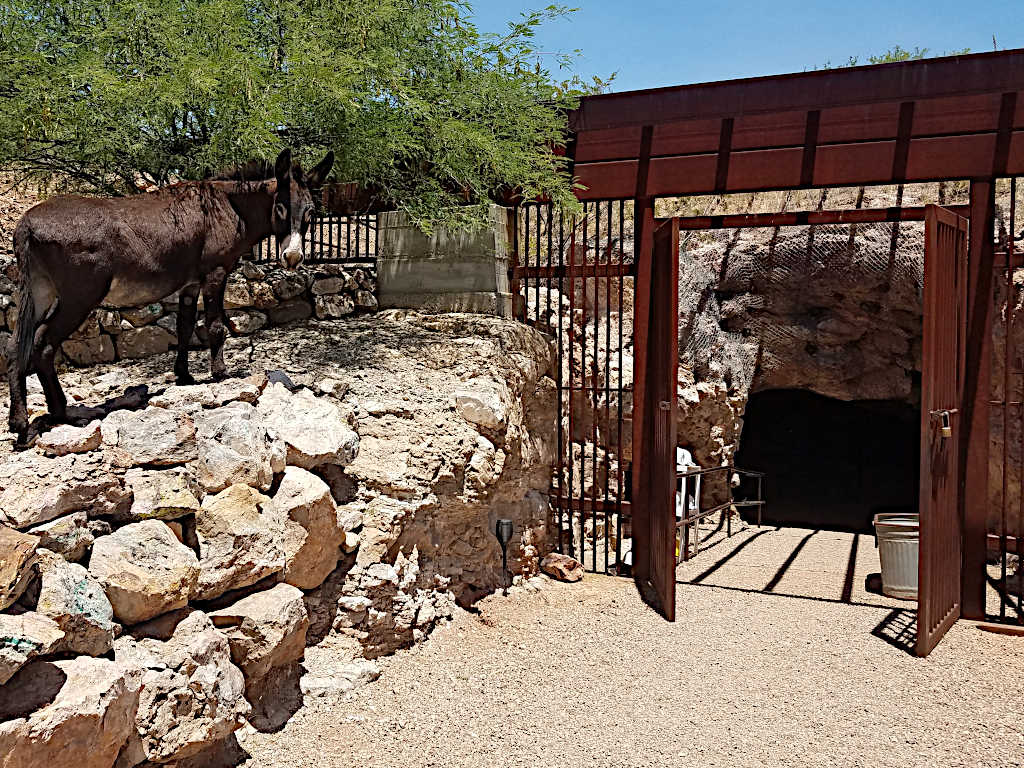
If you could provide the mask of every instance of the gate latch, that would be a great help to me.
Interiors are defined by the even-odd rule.
[[[670,401],[662,400],[659,404],[660,409],[664,411],[671,411],[671,405]]]
[[[937,419],[940,423],[940,433],[942,438],[947,438],[952,437],[951,418],[951,414],[957,412],[957,409],[943,409],[928,412],[932,419]]]

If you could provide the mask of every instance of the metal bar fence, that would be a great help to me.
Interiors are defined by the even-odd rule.
[[[375,270],[378,252],[377,217],[373,214],[345,216],[336,214],[319,214],[314,217],[304,237],[305,262],[310,263],[332,263],[349,264],[370,270]],[[250,261],[258,263],[273,263],[276,259],[276,240],[273,236],[258,243],[253,249]]]

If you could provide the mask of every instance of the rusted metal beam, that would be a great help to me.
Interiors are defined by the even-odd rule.
[[[695,230],[813,225],[844,224],[907,221],[924,221],[926,207],[891,207],[883,209],[865,209],[805,211],[783,213],[739,214],[711,216],[683,217],[678,218],[681,230]],[[948,207],[961,216],[969,217],[969,205]]]
[[[992,341],[991,337],[994,252],[993,232],[995,213],[994,184],[989,180],[972,181],[970,192],[971,220],[968,266],[967,356],[964,395],[964,428],[961,432],[961,458],[964,478],[963,527],[962,614],[965,618],[980,619],[985,617],[985,573],[987,554],[987,529],[990,431],[989,416]]]
[[[531,278],[544,278],[548,279],[569,278],[599,278],[631,276],[636,272],[633,264],[585,264],[554,266],[515,267],[511,269],[511,275],[514,279]]]

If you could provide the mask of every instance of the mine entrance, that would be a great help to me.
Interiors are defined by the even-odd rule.
[[[843,401],[804,390],[776,390],[756,393],[747,401],[740,447],[736,457],[736,466],[752,468],[766,473],[764,523],[872,534],[872,519],[876,513],[917,512],[919,491],[920,409],[908,403],[894,400]],[[756,522],[752,512],[743,513],[748,522]]]

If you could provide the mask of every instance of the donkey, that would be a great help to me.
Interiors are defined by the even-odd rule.
[[[178,290],[176,381],[181,384],[195,383],[188,366],[188,346],[195,327],[198,295],[202,290],[213,380],[226,377],[223,349],[226,334],[223,301],[227,276],[243,254],[272,234],[276,236],[278,263],[292,270],[304,259],[303,242],[313,211],[312,189],[322,185],[335,160],[332,151],[308,174],[293,164],[287,148],[277,158],[272,170],[253,177],[251,168],[215,180],[179,183],[150,194],[114,199],[60,196],[36,205],[25,214],[14,231],[14,248],[20,271],[18,323],[7,350],[10,393],[9,429],[18,435],[18,448],[29,443],[25,377],[34,371],[39,375],[51,420],[67,421],[67,402],[56,373],[55,356],[62,342],[100,305],[131,306],[155,302]]]

